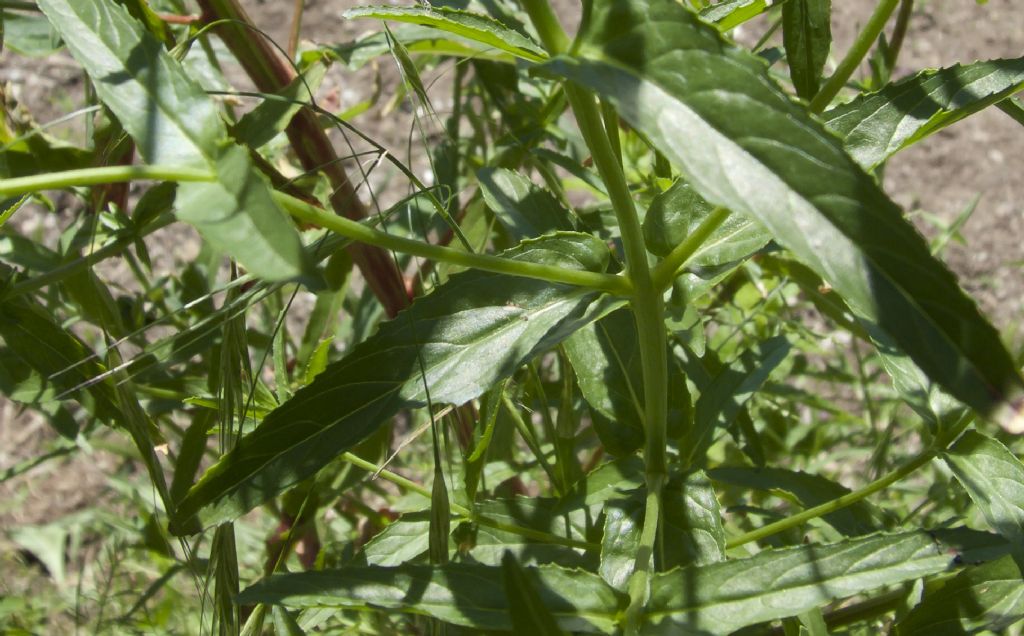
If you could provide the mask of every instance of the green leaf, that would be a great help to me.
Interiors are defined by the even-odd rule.
[[[818,91],[824,66],[828,56],[832,40],[830,19],[831,15],[831,0],[789,0],[782,5],[783,41],[792,80],[798,96],[807,100],[811,100]]]
[[[502,578],[508,598],[508,608],[514,632],[522,634],[537,634],[541,636],[558,636],[564,634],[551,611],[546,606],[538,590],[544,584],[537,580],[536,570],[528,570],[523,568],[512,554],[507,552],[502,559]]]
[[[274,96],[270,96],[241,118],[234,127],[233,136],[245,145],[253,149],[257,149],[269,142],[278,134],[283,132],[297,112],[314,99],[314,95],[326,74],[327,64],[318,61],[313,63]]]
[[[27,176],[44,173],[87,168],[92,166],[95,159],[93,153],[51,137],[39,131],[31,131],[17,138],[8,138],[0,132],[0,176],[6,178]]]
[[[476,512],[492,521],[508,526],[526,528],[554,536],[581,542],[586,541],[589,527],[597,513],[594,508],[579,504],[571,509],[560,508],[557,500],[541,497],[515,497],[510,499],[496,499],[478,503],[475,508]],[[584,561],[575,549],[551,543],[545,543],[489,526],[479,525],[474,528],[474,534],[460,549],[465,552],[476,562],[487,565],[499,565],[504,554],[511,551],[521,564],[556,564],[568,567],[582,566]]]
[[[558,58],[544,68],[589,88],[614,104],[621,116],[646,135],[658,149],[673,161],[696,191],[709,202],[758,220],[772,235],[842,295],[854,312],[879,326],[932,378],[957,398],[1011,430],[1024,430],[1024,382],[995,330],[956,284],[954,276],[930,254],[926,243],[877,184],[846,153],[838,140],[772,82],[762,61],[725,43],[716,31],[673,0],[633,0],[629,2],[596,2],[579,52],[591,59]]]
[[[125,129],[135,140],[140,153],[148,163],[177,166],[209,167],[217,153],[217,143],[227,134],[213,102],[185,73],[180,64],[165,51],[163,45],[130,16],[125,8],[111,0],[80,2],[69,0],[40,0],[39,6],[64,39],[72,54],[88,73],[100,98],[116,115]]]
[[[360,609],[371,607],[393,612],[425,615],[458,625],[484,630],[512,630],[507,590],[500,567],[471,564],[450,563],[436,567],[407,565],[393,568],[350,566],[340,570],[325,570],[272,576],[244,590],[238,597],[239,604],[268,603],[300,608],[325,607]],[[610,633],[614,630],[618,611],[625,605],[625,596],[611,589],[597,575],[580,570],[569,570],[553,566],[527,568],[541,602],[555,618],[561,630]]]
[[[426,552],[429,544],[430,513],[426,511],[403,514],[401,518],[393,522],[376,535],[364,547],[367,564],[387,567],[400,565],[413,559]]]
[[[775,4],[769,0],[723,0],[701,10],[699,14],[701,19],[714,24],[721,31],[727,31],[757,16],[762,14]]]
[[[486,168],[478,171],[477,175],[481,193],[485,201],[496,217],[516,240],[535,237],[554,231],[575,229],[569,219],[569,213],[550,192],[539,187],[528,179],[510,170],[502,168]]]
[[[75,399],[97,418],[111,424],[122,421],[111,379],[95,380],[107,371],[96,359],[95,355],[81,340],[53,321],[52,314],[41,305],[25,297],[5,298],[0,303],[0,335],[7,346],[27,367],[4,365],[7,373],[13,372],[12,382],[18,390],[9,396],[17,401],[34,404],[44,404],[58,400]]]
[[[1024,618],[1024,575],[1020,563],[1020,556],[1011,554],[994,561],[966,569],[934,591],[926,591],[923,600],[895,625],[894,633],[898,636],[930,636],[936,634],[953,634],[998,633]]]
[[[673,186],[653,200],[644,219],[643,228],[646,245],[649,251],[659,256],[666,256],[696,230],[715,209],[707,203],[684,180],[679,180]],[[702,267],[719,266],[748,257],[766,244],[772,238],[759,224],[739,215],[730,216],[715,230],[687,260],[688,265]]]
[[[194,224],[207,241],[231,255],[256,276],[270,280],[286,280],[302,276],[311,284],[317,279],[293,223],[270,198],[270,184],[254,170],[244,149],[225,145],[228,134],[213,102],[198,84],[187,75],[179,62],[164,50],[164,46],[120,5],[110,0],[74,2],[67,0],[42,0],[40,7],[64,38],[72,54],[90,76],[97,93],[135,141],[143,159],[152,164],[208,168],[216,171],[216,182],[187,182],[179,188],[177,203],[178,218]]]
[[[234,144],[226,143],[221,147],[216,164],[218,180],[213,182],[186,182],[179,185],[176,202],[178,218],[193,225],[211,245],[233,256],[254,275],[267,280],[293,279],[301,275],[303,283],[316,288],[322,286],[311,259],[303,246],[293,223],[272,199],[270,184],[266,177],[254,169],[247,150]]]
[[[413,24],[401,24],[392,29],[393,37],[402,42],[411,54],[439,55],[514,63],[515,57],[473,40],[449,34],[440,33],[435,28]],[[390,53],[390,49],[386,34],[382,32],[375,32],[353,41],[301,53],[302,62],[324,55],[339,59],[351,70],[358,70],[374,59]]]
[[[942,457],[983,514],[989,525],[1001,535],[1012,542],[1024,543],[1024,466],[1011,451],[998,441],[975,431],[967,431]]]
[[[1015,97],[1011,97],[998,102],[997,107],[1019,124],[1024,125],[1024,102],[1022,102],[1020,98]]]
[[[576,375],[581,392],[595,415],[593,424],[608,451],[617,455],[625,455],[642,446],[644,390],[638,380],[642,377],[640,348],[634,317],[628,309],[621,309],[576,332],[564,344],[565,351]],[[679,435],[689,424],[692,411],[685,378],[669,355],[669,398],[668,427],[671,435]]]
[[[662,541],[664,561],[659,568],[664,570],[681,566],[710,564],[725,560],[726,541],[720,506],[711,483],[703,472],[698,471],[681,478],[673,478],[663,491],[663,503],[665,531]]]
[[[628,592],[628,581],[633,573],[639,547],[644,515],[644,489],[635,489],[629,497],[611,499],[604,504],[604,522],[600,556],[599,575],[612,587],[622,592]]]
[[[653,576],[650,599],[645,608],[649,623],[643,633],[658,634],[698,633],[705,634],[728,634],[744,626],[796,615],[835,599],[848,597],[881,587],[944,571],[951,562],[927,532],[911,532],[902,534],[876,535],[828,545],[810,545],[762,552],[754,557],[671,571]]]
[[[605,502],[613,498],[620,497],[644,485],[644,470],[643,461],[635,455],[628,455],[614,461],[603,464],[586,475],[562,500],[559,509],[563,511]]]
[[[382,7],[359,7],[346,11],[343,16],[347,19],[373,18],[428,26],[487,45],[532,62],[543,61],[547,56],[543,49],[527,37],[505,26],[500,22],[488,16],[461,10],[442,7],[417,6],[413,7]]]
[[[842,137],[844,146],[857,163],[867,169],[872,169],[900,150],[970,115],[998,102],[1024,88],[1024,57],[1009,59],[998,59],[920,72],[916,75],[887,85],[877,92],[860,96],[825,113],[824,117],[827,127]]]
[[[3,15],[3,42],[0,46],[6,45],[9,49],[20,55],[31,57],[45,57],[61,49],[63,45],[59,36],[54,30],[44,16],[34,13],[28,13],[5,11]]]
[[[459,274],[388,323],[342,360],[331,365],[286,403],[269,414],[255,431],[239,440],[237,447],[206,472],[181,503],[171,525],[176,533],[193,532],[197,521],[206,526],[234,518],[312,474],[376,430],[399,410],[426,406],[426,385],[434,403],[461,404],[474,398],[524,363],[620,304],[593,292],[559,284],[473,271]],[[526,242],[505,253],[507,257],[601,271],[607,263],[608,249],[600,240],[586,235],[564,233]]]
[[[274,606],[272,610],[274,626],[276,636],[304,636],[306,632],[301,627],[297,622],[295,618],[282,607],[278,606]]]
[[[814,507],[850,493],[849,489],[822,476],[779,468],[718,467],[707,472],[714,482],[725,483],[744,488],[774,492],[780,491],[794,497],[803,507]],[[861,501],[824,516],[824,519],[841,533],[848,536],[864,535],[878,530],[876,519],[879,514],[868,502]]]
[[[756,350],[746,350],[731,364],[722,368],[702,392],[696,403],[693,427],[687,431],[679,446],[686,463],[703,461],[703,454],[712,441],[713,430],[718,427],[727,428],[734,420],[743,406],[763,384],[774,369],[784,360],[790,349],[790,344],[784,336],[777,336],[761,343]]]

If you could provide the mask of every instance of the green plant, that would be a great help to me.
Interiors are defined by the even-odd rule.
[[[869,631],[884,623],[900,634],[1004,628],[1024,617],[1018,559],[1024,521],[1024,468],[1012,452],[1024,424],[1024,386],[1018,362],[878,182],[883,167],[897,151],[991,104],[1021,119],[1014,93],[1024,86],[1024,58],[978,62],[889,81],[913,5],[904,0],[889,40],[879,37],[900,2],[882,0],[832,74],[823,78],[831,41],[828,0],[788,0],[778,9],[758,0],[689,7],[670,0],[588,1],[578,34],[566,35],[547,1],[351,9],[347,17],[398,23],[348,46],[307,49],[291,69],[232,0],[201,0],[202,18],[176,28],[142,1],[38,0],[38,8],[88,75],[98,122],[89,148],[76,147],[9,113],[4,123],[0,187],[8,249],[0,320],[4,387],[10,398],[41,411],[67,439],[105,434],[105,425],[127,432],[155,493],[155,535],[166,557],[208,583],[211,619],[221,633],[303,630],[690,633],[791,630],[818,634],[845,625]],[[414,120],[436,183],[430,186],[354,124],[316,105],[312,97],[330,59],[353,66],[385,54],[395,61],[409,97],[425,115]],[[222,38],[264,100],[241,118],[218,106],[182,59],[218,68],[209,37]],[[326,131],[360,136],[369,156],[408,183],[409,195],[367,205]],[[83,202],[55,250],[9,229],[30,199],[71,188]],[[178,221],[192,225],[203,239],[201,257],[158,279],[145,241]],[[753,18],[780,23],[789,76],[728,39],[727,31]],[[261,507],[276,526],[261,555],[237,550],[242,515]],[[421,74],[452,63],[450,114],[437,113]],[[385,460],[396,420],[409,442],[429,430],[430,444],[409,444]],[[299,333],[286,317],[299,295],[315,299]],[[116,257],[131,273],[115,287],[99,268]],[[861,86],[850,79],[874,46],[872,77]],[[149,183],[138,202],[116,185]],[[840,453],[857,471],[837,471]]]

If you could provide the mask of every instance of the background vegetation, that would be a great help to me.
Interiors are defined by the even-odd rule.
[[[975,207],[919,236],[881,185],[906,148],[989,106],[1023,123],[1024,57],[895,74],[915,10],[913,1],[883,0],[840,48],[832,46],[832,7],[820,0],[679,5],[667,0],[587,3],[578,33],[565,33],[546,2],[358,8],[344,16],[376,30],[349,43],[298,47],[301,9],[280,47],[259,31],[234,1],[173,2],[40,0],[2,3],[6,57],[71,54],[88,79],[83,99],[44,124],[5,87],[0,169],[3,216],[0,386],[28,426],[46,422],[51,440],[3,469],[5,486],[71,461],[106,463],[104,501],[6,528],[0,626],[13,632],[421,633],[425,632],[828,633],[970,633],[1011,628],[1024,614],[1018,547],[1024,520],[1024,468],[1015,456],[1022,423],[1020,352],[1013,331],[996,332],[940,261]],[[314,98],[331,64],[374,84],[364,102]],[[6,510],[60,498],[20,486],[6,489]],[[94,490],[73,480],[55,486],[78,498]],[[387,112],[394,126],[367,123],[370,112]]]

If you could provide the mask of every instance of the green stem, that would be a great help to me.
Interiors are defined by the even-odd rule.
[[[631,288],[627,279],[620,276],[591,272],[565,269],[554,266],[514,260],[491,255],[469,253],[451,248],[429,244],[416,240],[389,234],[344,217],[331,214],[306,202],[280,192],[273,192],[274,199],[296,219],[321,226],[345,237],[370,245],[448,263],[492,272],[581,286],[618,295],[629,295]]]
[[[541,542],[591,550],[599,550],[601,545],[594,543],[574,540],[533,529],[501,522],[482,515],[477,514],[465,507],[453,502],[450,506],[451,511],[468,521],[528,538]],[[341,456],[343,460],[357,467],[379,476],[405,490],[416,493],[429,500],[432,496],[430,490],[419,484],[348,452],[344,452]]]
[[[972,421],[971,417],[966,417],[937,438],[931,446],[893,471],[859,489],[837,498],[794,515],[733,538],[727,542],[726,547],[730,549],[777,534],[816,518],[832,513],[858,502],[878,492],[903,479],[928,463],[951,444]]]
[[[0,180],[0,196],[14,196],[46,190],[53,190],[81,186],[86,186],[142,180],[177,181],[213,181],[216,177],[208,170],[185,167],[132,165],[134,166],[108,166],[73,170]]]
[[[523,0],[523,5],[534,27],[537,31],[542,43],[551,55],[557,55],[566,51],[570,42],[563,29],[557,19],[548,0]]]
[[[645,506],[645,516],[633,572],[628,583],[629,605],[626,610],[624,630],[626,634],[635,634],[639,633],[645,607],[649,596],[649,581],[654,559],[654,547],[657,543],[660,521],[660,512],[665,475],[647,474],[647,492]]]
[[[662,291],[654,285],[641,226],[621,164],[603,124],[601,113],[592,94],[572,84],[565,84],[565,91],[581,133],[591,153],[595,165],[607,188],[609,197],[618,221],[627,265],[627,274],[633,289],[631,305],[638,330],[645,401],[645,471],[648,490],[646,514],[630,586],[631,604],[627,614],[637,617],[646,599],[659,525],[662,487],[667,475],[667,346],[663,318],[664,312]],[[569,40],[559,25],[547,0],[524,0],[524,5],[543,43],[552,55],[564,53]],[[631,628],[626,633],[635,633],[638,621],[635,617]]]
[[[704,243],[711,234],[721,226],[731,213],[727,208],[718,207],[688,236],[678,245],[653,269],[652,274],[654,285],[657,289],[666,289],[671,286],[677,272]]]
[[[832,75],[811,101],[809,107],[812,113],[820,113],[827,107],[852,75],[869,51],[881,32],[900,0],[881,0],[849,50]]]

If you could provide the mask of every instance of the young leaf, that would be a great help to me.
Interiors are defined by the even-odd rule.
[[[762,552],[754,557],[677,570],[653,576],[651,596],[646,608],[651,633],[663,634],[680,633],[727,634],[748,625],[796,615],[830,601],[947,570],[950,557],[942,553],[933,538],[923,531],[902,534],[876,535],[828,545],[810,545]]]
[[[932,378],[962,401],[1011,430],[1024,430],[1024,382],[995,330],[962,291],[944,265],[932,257],[925,242],[876,183],[843,151],[842,143],[787,97],[769,78],[760,59],[727,45],[715,31],[673,0],[631,0],[627,2],[596,2],[579,51],[589,59],[563,57],[544,65],[547,70],[590,88],[615,105],[620,115],[643,133],[677,166],[694,189],[708,201],[758,220],[773,236],[840,293],[856,313],[879,326]]]
[[[1011,542],[1024,543],[1024,466],[1011,451],[998,441],[975,431],[967,431],[942,457],[978,507],[991,527]]]
[[[268,603],[300,608],[325,607],[361,609],[370,606],[387,611],[425,615],[458,625],[484,630],[512,630],[507,589],[499,567],[470,564],[450,563],[438,567],[407,565],[393,568],[351,566],[338,570],[313,571],[272,576],[244,590],[238,597],[239,604]],[[580,570],[567,570],[553,565],[527,569],[533,576],[534,588],[541,602],[554,617],[561,629],[571,631],[612,633],[618,613],[625,604],[625,597],[608,586],[597,575]]]
[[[346,19],[370,18],[410,23],[427,26],[485,44],[532,62],[543,61],[547,56],[543,49],[527,37],[505,26],[500,22],[488,16],[446,7],[421,6],[412,7],[359,7],[346,11],[344,15]]]
[[[725,560],[726,541],[720,506],[711,483],[703,472],[697,471],[682,478],[674,477],[663,492],[665,533],[663,540],[664,560],[659,569],[666,570],[676,567],[709,564]]]
[[[850,493],[849,489],[822,476],[779,468],[720,467],[707,471],[713,481],[751,489],[770,491],[783,491],[792,495],[805,507],[816,506]],[[823,518],[841,533],[848,536],[864,535],[879,530],[875,520],[879,513],[870,504],[861,501],[825,516]]]
[[[666,256],[704,222],[715,208],[700,197],[685,181],[679,180],[673,186],[653,200],[644,219],[643,228],[645,243],[649,251],[659,256]],[[771,238],[767,231],[757,223],[739,215],[730,215],[700,246],[687,261],[688,266],[719,266],[748,257],[766,244]]]
[[[1019,554],[1010,554],[993,561],[966,569],[934,592],[926,592],[923,600],[895,625],[894,633],[898,636],[929,636],[935,634],[951,634],[998,633],[1024,618],[1024,571],[1021,567]]]
[[[368,542],[363,548],[368,564],[387,567],[397,566],[409,561],[426,552],[429,546],[429,536],[430,516],[429,511],[403,514],[400,519],[391,523]]]
[[[636,489],[628,497],[612,499],[605,503],[603,510],[604,522],[600,556],[599,575],[612,587],[623,592],[627,592],[628,582],[633,572],[639,546],[644,514],[644,498],[642,489]]]
[[[782,8],[783,41],[792,80],[798,96],[808,100],[812,99],[818,90],[822,73],[831,45],[831,0],[788,0]]]
[[[596,293],[558,284],[475,271],[459,274],[388,323],[344,359],[333,364],[286,403],[268,415],[254,432],[242,438],[235,449],[210,469],[181,502],[172,524],[175,533],[194,532],[196,522],[207,525],[235,518],[310,475],[373,432],[400,409],[426,406],[425,384],[434,402],[460,404],[481,395],[490,385],[514,372],[519,366],[619,304]],[[609,258],[606,245],[591,236],[564,233],[524,243],[505,254],[509,257],[601,271]]]
[[[1024,57],[1009,59],[998,59],[920,72],[916,75],[885,86],[878,92],[860,96],[825,113],[824,118],[829,129],[840,135],[847,152],[864,168],[870,170],[900,150],[970,115],[998,102],[1024,88]]]

